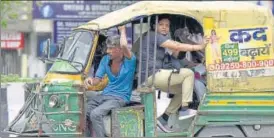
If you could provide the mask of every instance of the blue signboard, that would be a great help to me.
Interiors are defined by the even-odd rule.
[[[53,39],[53,43],[56,44],[61,42],[63,38],[69,36],[71,33],[72,29],[76,28],[81,25],[89,21],[75,21],[59,20],[55,20],[53,25],[54,27]],[[130,23],[126,25],[126,27],[128,42],[131,43],[132,41],[132,28]],[[107,35],[109,36],[113,35],[118,34],[117,28],[112,28],[108,30]]]
[[[38,34],[37,37],[37,47],[38,45],[37,52],[37,56],[39,57],[43,57],[43,56],[45,57],[46,55],[43,55],[43,51],[45,48],[46,42],[47,44],[47,39],[51,38],[51,33],[40,33],[42,34]],[[52,57],[56,57],[58,52],[58,50],[57,46],[52,43],[50,45],[50,56]]]
[[[67,19],[72,20],[70,19],[77,20],[89,20],[94,19],[105,14],[122,8],[136,2],[137,1],[86,1],[82,0],[82,1],[73,0],[71,1],[33,1],[33,18],[36,19],[56,19],[58,20],[63,19]]]
[[[63,38],[70,35],[72,30],[72,29],[76,28],[81,25],[89,21],[75,21],[59,20],[55,20],[53,23],[54,30],[53,33],[53,41],[55,44],[61,42]]]
[[[117,10],[137,2],[138,1],[97,1],[99,0],[93,1],[86,1],[82,0],[80,1],[74,0],[69,1],[33,1],[33,19],[48,19],[53,20],[53,39],[52,44],[53,42],[52,52],[51,54],[54,58],[56,51],[56,45],[61,42],[63,38],[70,35],[72,30],[73,29],[89,21],[99,17],[112,11]],[[132,31],[131,24],[128,24],[127,27],[128,42],[131,43],[132,41]],[[42,44],[44,40],[39,40],[38,56],[42,56],[42,51],[43,46]],[[108,35],[117,34],[117,29],[113,28],[108,31]],[[40,36],[39,39],[43,39]]]
[[[81,1],[74,0],[70,1],[34,1],[33,4],[33,18],[36,19],[50,19],[54,20],[53,24],[54,28],[53,35],[53,43],[56,44],[60,42],[63,38],[63,37],[67,36],[71,33],[72,29],[78,27],[78,26],[103,15],[112,11],[114,11],[135,3],[137,1]],[[131,42],[131,26],[127,25],[127,32],[129,33],[128,37],[130,37],[128,42]],[[109,31],[113,33],[116,32],[113,29]]]

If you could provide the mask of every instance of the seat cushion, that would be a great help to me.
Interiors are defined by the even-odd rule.
[[[112,126],[111,121],[111,113],[103,117],[103,121],[105,129],[106,135],[109,137],[111,137],[111,124]],[[87,102],[93,97],[101,93],[102,92],[88,91],[86,93],[87,98]],[[135,101],[131,101],[127,104],[126,105],[125,107],[133,106],[142,104],[137,100],[133,100]]]

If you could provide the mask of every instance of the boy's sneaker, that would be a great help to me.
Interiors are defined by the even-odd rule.
[[[157,117],[157,126],[163,131],[167,133],[174,132],[171,127],[168,126],[168,122],[166,120],[165,121],[161,115],[158,119]]]
[[[185,109],[187,110],[180,110],[179,113],[179,120],[182,120],[193,117],[194,116],[197,114],[197,110],[189,109]]]

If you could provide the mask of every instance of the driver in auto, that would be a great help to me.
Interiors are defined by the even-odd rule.
[[[125,26],[120,26],[119,29],[121,35],[112,36],[108,37],[106,41],[107,47],[107,55],[104,56],[100,62],[99,66],[94,78],[88,77],[84,82],[86,87],[93,86],[100,83],[100,82],[105,75],[106,74],[109,80],[108,84],[103,90],[102,94],[97,95],[88,101],[87,108],[87,114],[86,112],[87,120],[87,131],[89,131],[88,127],[89,125],[89,121],[91,122],[91,126],[94,131],[93,136],[100,137],[105,137],[105,130],[103,122],[103,116],[107,115],[112,109],[122,107],[126,105],[130,100],[132,92],[132,87],[136,65],[136,58],[135,56],[128,47],[128,43],[127,42]],[[87,136],[91,136],[88,133]]]

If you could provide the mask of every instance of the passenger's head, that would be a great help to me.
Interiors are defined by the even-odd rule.
[[[170,22],[169,15],[165,14],[161,15],[158,15],[158,21],[157,32],[161,34],[166,35],[169,33],[170,29]],[[151,25],[150,23],[151,27],[152,28],[150,29],[155,31],[156,25],[155,20],[155,16],[152,16],[151,21]]]
[[[161,34],[166,35],[169,33],[170,29],[170,20],[168,16],[166,15],[162,15],[164,16],[159,16],[157,30],[157,32]]]
[[[122,47],[121,49],[120,42],[120,36],[118,35],[114,35],[116,36],[109,36],[106,40],[107,49],[107,53],[109,54],[111,59],[113,60],[114,59],[121,58],[123,54]]]
[[[211,35],[216,35],[216,31],[215,30],[211,30]]]

